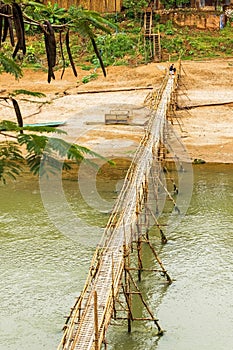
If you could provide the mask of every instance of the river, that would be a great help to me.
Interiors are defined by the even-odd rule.
[[[150,273],[144,274],[140,287],[144,290],[151,309],[155,311],[165,332],[163,337],[157,339],[154,326],[149,323],[133,322],[131,335],[127,333],[127,327],[121,323],[110,327],[108,334],[108,349],[113,350],[197,350],[230,350],[233,346],[233,273],[233,165],[204,165],[194,166],[194,188],[191,203],[186,215],[180,224],[169,235],[167,245],[156,242],[158,253],[174,282],[169,286],[165,285],[162,280]],[[0,197],[1,205],[0,220],[0,254],[1,258],[0,273],[0,298],[1,302],[0,317],[0,350],[49,350],[56,349],[62,335],[61,331],[70,308],[83,287],[94,249],[94,244],[85,244],[81,241],[72,239],[56,228],[44,208],[41,199],[38,183],[34,178],[21,179],[16,182],[1,186]],[[64,183],[66,198],[88,228],[100,226],[95,235],[97,240],[101,238],[102,232],[108,217],[107,213],[99,213],[88,207],[81,198],[75,181],[67,179]],[[115,182],[107,180],[102,183],[100,190],[105,199],[113,201],[116,197]],[[146,259],[152,264],[154,259],[148,253]],[[83,225],[76,230],[83,230]]]

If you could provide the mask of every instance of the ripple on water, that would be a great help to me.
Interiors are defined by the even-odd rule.
[[[226,167],[222,170],[199,166],[195,172],[194,194],[187,214],[179,225],[168,235],[170,240],[167,245],[161,247],[157,243],[159,255],[174,281],[170,286],[164,285],[162,277],[158,279],[154,274],[144,274],[141,285],[151,308],[157,315],[166,333],[159,341],[155,334],[155,328],[149,323],[133,323],[133,334],[127,334],[125,325],[120,324],[108,333],[109,350],[198,350],[228,350],[232,348],[233,340],[233,303],[232,299],[233,265],[232,253],[233,249],[233,209],[232,196],[233,182],[232,171]],[[28,350],[55,349],[60,339],[64,318],[84,284],[94,248],[72,240],[59,232],[49,220],[38,195],[31,186],[30,191],[26,188],[4,190],[0,194],[0,199],[4,206],[1,213],[0,253],[1,251],[0,280],[1,313],[0,322],[0,350],[16,350],[21,349]],[[99,217],[87,206],[79,212],[93,228],[100,221]],[[72,210],[79,210],[77,196],[73,196]],[[148,254],[145,259],[152,264],[153,257]],[[72,183],[66,197],[72,192]],[[103,223],[107,219],[103,216]],[[140,310],[139,304],[135,307]]]

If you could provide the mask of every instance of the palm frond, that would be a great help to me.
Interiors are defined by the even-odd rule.
[[[25,145],[29,155],[32,154],[41,155],[44,151],[48,141],[48,137],[43,135],[29,134],[22,134],[18,136],[18,141],[21,146],[24,145]]]
[[[23,157],[20,149],[18,143],[10,141],[11,142],[0,142],[0,181],[2,181],[5,185],[6,181],[7,177],[8,177],[14,180],[14,178],[15,180],[17,175],[19,175],[22,170],[20,163],[24,158]]]
[[[109,34],[111,33],[111,29],[116,30],[114,31],[118,30],[118,26],[101,16],[101,14],[97,12],[88,10],[83,10],[83,18],[85,18],[97,29],[99,29]]]
[[[7,57],[4,53],[0,53],[0,73],[3,72],[3,71],[12,75],[17,79],[21,78],[23,75],[22,71],[19,65],[16,64],[14,60]],[[2,69],[1,67],[2,65]]]
[[[109,21],[103,17],[98,12],[80,8],[77,8],[71,7],[68,12],[70,13],[72,20],[71,25],[72,23],[79,26],[78,27],[78,28],[83,25],[87,23],[91,24],[96,28],[101,30],[107,33],[111,32],[110,28],[116,30],[118,29],[117,25]]]
[[[16,96],[22,94],[31,96],[40,98],[45,97],[47,96],[43,93],[39,92],[35,92],[22,89],[17,89],[19,90],[13,90],[11,94],[10,92],[10,96]]]
[[[18,131],[18,133],[20,129],[16,123],[8,120],[4,120],[0,122],[0,132],[3,131],[7,131],[9,132],[14,131]]]
[[[60,129],[55,127],[45,126],[40,126],[34,125],[36,126],[31,125],[27,125],[23,127],[22,130],[33,131],[31,132],[48,133],[65,134],[67,134],[66,131]]]

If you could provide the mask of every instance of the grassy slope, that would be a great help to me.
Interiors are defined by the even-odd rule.
[[[232,34],[233,30],[230,26],[218,31],[196,30],[188,28],[174,28],[169,20],[166,25],[158,24],[162,37],[161,41],[162,49],[162,59],[165,61],[169,59],[176,60],[181,55],[183,59],[191,59],[222,58],[232,56],[233,48],[233,38]],[[98,35],[97,40],[97,44],[100,50],[105,65],[128,65],[133,66],[146,63],[151,60],[149,46],[145,46],[142,29],[142,22],[140,19],[134,20],[126,20],[124,17],[119,24],[119,30],[111,36],[107,35]],[[94,53],[89,40],[81,38],[75,33],[71,39],[71,45],[76,65],[80,65],[84,70],[93,69],[98,66],[98,61]],[[35,37],[28,37],[27,54],[23,62],[23,66],[38,69],[46,69],[47,65],[43,39],[38,33]],[[57,67],[61,69],[62,63],[60,51],[58,48],[57,63]],[[3,49],[11,55],[12,49],[8,43],[3,43]],[[67,57],[65,64],[69,64]]]

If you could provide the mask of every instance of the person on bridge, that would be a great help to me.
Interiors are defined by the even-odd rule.
[[[174,76],[176,72],[176,67],[175,69],[174,64],[171,64],[170,68],[169,69],[169,73],[172,78]]]
[[[174,63],[172,63],[169,69],[170,76],[171,75],[175,74],[174,73]]]

